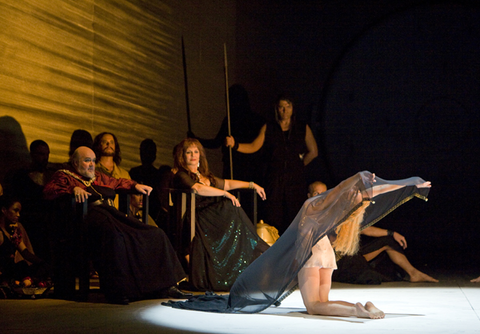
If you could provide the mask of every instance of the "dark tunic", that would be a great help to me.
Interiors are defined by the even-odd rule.
[[[190,281],[198,290],[228,291],[239,275],[258,257],[269,247],[256,233],[256,229],[241,207],[235,207],[229,199],[222,197],[208,197],[196,195],[195,236],[189,248],[190,258]],[[190,189],[196,182],[184,171],[178,171],[174,178],[174,187],[178,189]],[[215,188],[224,189],[224,180],[215,177]]]
[[[306,124],[302,122],[293,123],[292,128],[288,131],[283,131],[277,122],[268,122],[266,129],[264,146],[266,157],[267,167],[264,185],[267,197],[264,208],[265,208],[263,215],[266,223],[276,227],[281,235],[284,232],[291,222],[306,199],[307,189],[305,174],[305,169],[302,158],[307,151],[305,140],[306,132]]]
[[[170,242],[163,230],[142,223],[135,218],[129,217],[119,211],[114,207],[103,204],[89,207],[88,214],[86,219],[89,251],[95,268],[99,274],[101,287],[107,297],[124,296],[131,299],[143,298],[174,285],[186,276]],[[134,189],[136,182],[124,179],[115,179],[100,173],[96,172],[96,178],[90,189],[78,179],[62,171],[58,171],[45,187],[44,193],[47,199],[54,199],[64,194],[72,194],[73,188],[77,186],[85,189],[93,195],[88,199],[92,202],[100,198],[100,194],[105,198],[113,198],[115,194],[114,189]],[[70,169],[70,173],[76,173]]]

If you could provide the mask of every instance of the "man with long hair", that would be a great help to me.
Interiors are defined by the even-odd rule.
[[[101,172],[115,178],[120,178],[131,179],[129,173],[124,169],[120,167],[121,162],[122,160],[120,146],[116,136],[112,133],[108,132],[102,132],[95,137],[93,145],[93,149],[97,158],[96,169]]]

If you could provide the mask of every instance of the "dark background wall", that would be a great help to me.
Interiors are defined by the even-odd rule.
[[[251,91],[253,107],[266,117],[273,117],[272,101],[280,90],[291,91],[297,98],[296,110],[301,118],[310,121],[320,147],[320,156],[310,169],[310,178],[324,180],[330,187],[359,170],[369,170],[386,179],[396,179],[416,175],[432,181],[433,185],[428,203],[413,200],[378,224],[401,231],[407,238],[414,262],[452,268],[479,268],[478,243],[480,236],[476,211],[480,197],[478,193],[479,120],[480,64],[480,11],[476,2],[456,1],[294,1],[284,5],[270,0],[257,5],[253,0],[237,4],[237,37],[238,77]]]

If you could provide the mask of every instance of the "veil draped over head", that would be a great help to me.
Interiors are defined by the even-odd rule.
[[[306,201],[289,227],[275,244],[249,266],[238,278],[230,290],[230,294],[225,296],[219,296],[209,293],[204,296],[194,297],[184,302],[169,302],[164,305],[180,308],[214,312],[233,313],[239,312],[248,313],[260,312],[273,304],[282,300],[297,283],[297,274],[311,255],[312,247],[324,236],[332,232],[342,223],[366,200],[372,203],[367,207],[360,230],[374,224],[396,208],[414,197],[426,200],[430,188],[419,188],[415,186],[426,182],[417,176],[401,180],[389,181],[376,177],[373,183],[374,175],[364,170],[345,180],[335,187]],[[386,191],[380,195],[381,190]]]

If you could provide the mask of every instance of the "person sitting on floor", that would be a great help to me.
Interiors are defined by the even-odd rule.
[[[19,200],[15,196],[2,195],[0,199],[0,284],[11,288],[20,287],[29,287],[33,286],[46,287],[49,285],[51,275],[50,266],[42,259],[35,255],[27,233],[24,227],[19,221],[22,206]]]

